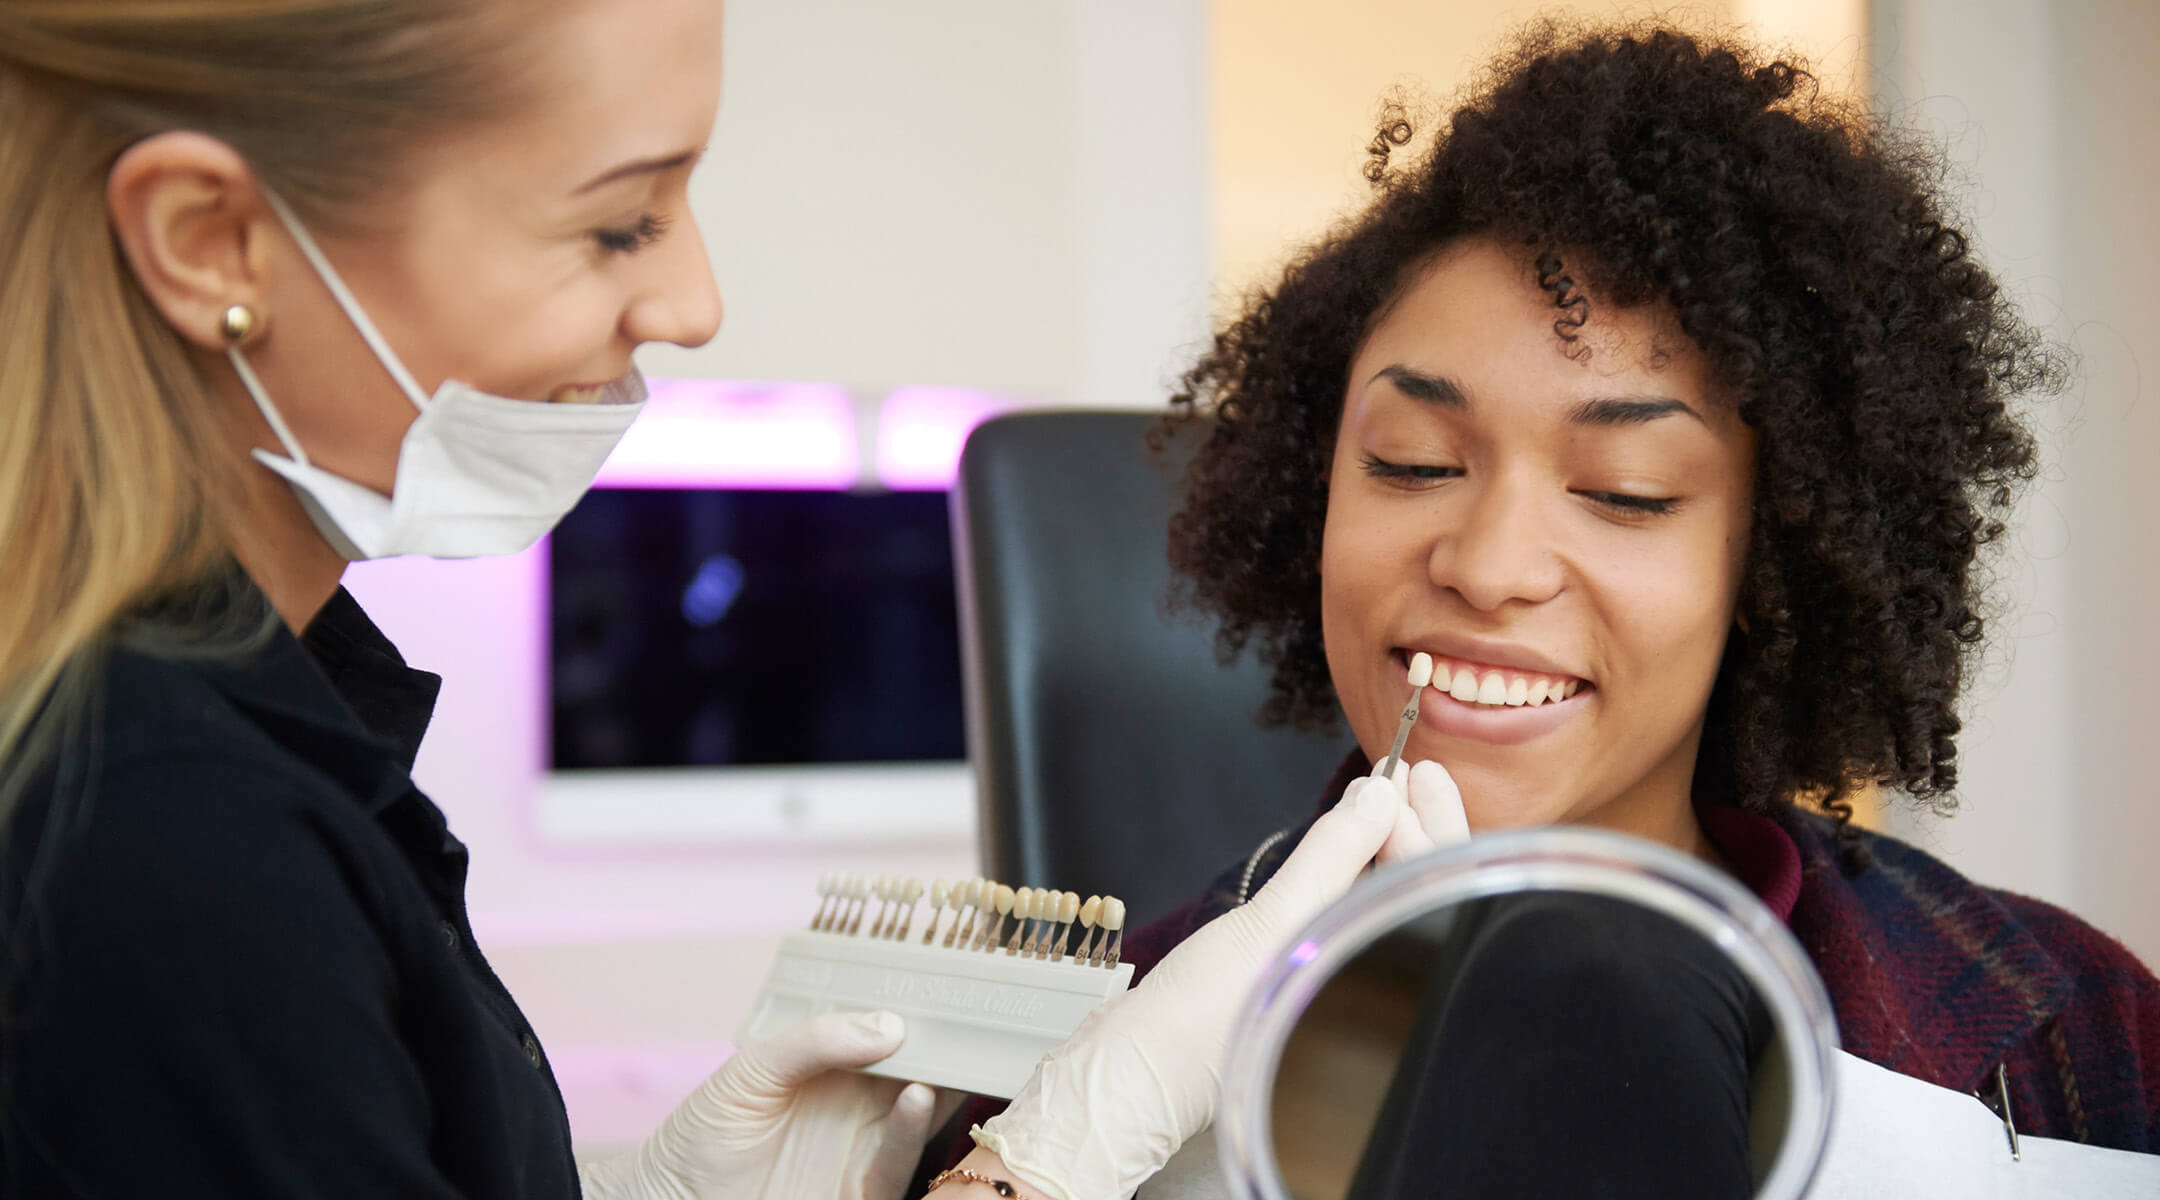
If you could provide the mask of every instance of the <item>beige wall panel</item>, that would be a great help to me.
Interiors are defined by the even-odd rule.
[[[1247,289],[1268,283],[1290,254],[1362,204],[1369,189],[1359,173],[1384,93],[1400,84],[1444,112],[1444,102],[1466,85],[1511,31],[1543,14],[1598,20],[1643,13],[1642,5],[1587,0],[1542,6],[1420,0],[1211,0],[1209,45],[1212,212],[1218,311],[1228,310]],[[1697,0],[1656,10],[1719,25],[1738,21],[1768,44],[1795,49],[1821,64],[1826,84],[1844,91],[1865,85],[1867,0]]]

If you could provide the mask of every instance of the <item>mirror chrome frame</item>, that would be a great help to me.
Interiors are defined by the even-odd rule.
[[[1574,891],[1635,902],[1694,928],[1731,956],[1760,992],[1791,1061],[1790,1113],[1784,1137],[1755,1200],[1800,1200],[1818,1169],[1827,1140],[1834,1097],[1832,1060],[1840,1045],[1830,1001],[1809,959],[1782,922],[1736,880],[1672,848],[1627,835],[1582,827],[1552,826],[1482,835],[1430,855],[1379,869],[1315,918],[1273,959],[1243,1006],[1226,1062],[1217,1128],[1222,1168],[1239,1200],[1290,1200],[1274,1151],[1271,1126],[1273,1082],[1293,1028],[1320,989],[1353,957],[1389,932],[1422,915],[1455,903],[1526,891]]]

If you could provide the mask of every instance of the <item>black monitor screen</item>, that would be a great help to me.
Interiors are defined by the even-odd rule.
[[[966,757],[951,541],[945,493],[595,489],[552,534],[550,644],[553,766],[557,769],[957,760]]]

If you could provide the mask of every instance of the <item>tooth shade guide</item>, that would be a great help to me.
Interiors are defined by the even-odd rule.
[[[1105,956],[1105,965],[1113,968],[1117,967],[1122,943],[1122,931],[1125,915],[1125,907],[1122,901],[1112,898],[1106,904],[1106,914],[1105,926],[1111,933],[1111,940]]]
[[[1096,1006],[1129,988],[1134,968],[1063,960],[1058,945],[1083,906],[1076,893],[1030,888],[1023,914],[1039,948],[1033,957],[971,954],[909,940],[805,930],[783,937],[770,974],[736,1040],[740,1045],[771,1035],[819,1012],[866,1012],[892,1008],[895,996],[906,998],[899,1008],[909,1025],[907,1043],[890,1058],[867,1068],[868,1073],[999,1097],[1015,1095],[1046,1052],[1065,1042]],[[825,881],[830,900],[853,904],[881,894],[896,906],[889,926],[906,929],[908,905],[933,891],[918,880],[865,877]],[[942,897],[959,918],[952,887]],[[986,882],[980,894],[994,901],[996,888]],[[987,1008],[980,999],[988,994],[999,999]],[[875,933],[876,923],[866,918],[862,924]]]
[[[907,887],[907,881],[889,876],[886,880],[886,895],[881,909],[877,909],[877,937],[892,937],[892,923],[901,918],[901,896]]]
[[[1056,944],[1049,956],[1055,961],[1063,958],[1070,940],[1072,927],[1077,918],[1080,902],[1077,893],[1065,892],[1061,898],[1057,919],[1059,923],[1059,930]]]
[[[1100,896],[1092,895],[1079,907],[1078,918],[1084,932],[1081,942],[1074,955],[1076,961],[1088,959],[1095,934],[1095,928],[1102,904]]]
[[[1115,898],[1106,896],[1097,917],[1101,932],[1100,939],[1088,959],[1089,965],[1102,966],[1108,952],[1113,938],[1122,927],[1123,907],[1122,902]]]
[[[972,914],[972,899],[976,885],[974,880],[964,880],[953,888],[951,902],[954,912],[952,923],[942,944],[953,947],[957,938],[961,937]]]
[[[1063,916],[1064,892],[1051,891],[1047,893],[1039,936],[1035,943],[1034,958],[1048,959],[1054,951],[1056,938],[1061,928]]]
[[[826,928],[813,931],[904,944],[914,942],[914,911],[926,895],[932,901],[918,945],[927,948],[979,949],[993,955],[1002,947],[1007,957],[1064,964],[1076,925],[1085,931],[1078,950],[1071,953],[1071,966],[1117,966],[1124,909],[1115,897],[1090,896],[1084,903],[1078,893],[1039,888],[1013,889],[985,879],[927,885],[915,877],[837,873],[820,879],[818,887],[834,905]],[[943,947],[937,946],[941,908],[953,909]],[[1003,933],[1007,915],[1013,919],[1009,938]],[[872,913],[869,903],[874,898],[881,906]],[[973,933],[963,926],[972,921]]]
[[[1005,951],[1008,956],[1015,954],[1020,946],[1028,918],[1033,909],[1034,899],[1034,889],[1022,887],[1016,894],[1012,909],[1016,922],[1011,939],[1005,946]]]
[[[982,914],[973,935],[965,944],[969,950],[995,949],[1006,919],[1012,908],[1016,892],[1006,884],[987,884],[982,899]]]
[[[1013,889],[1001,883],[992,883],[983,889],[983,903],[970,937],[960,940],[970,950],[996,950],[998,939],[1004,930],[1004,917],[1013,910]]]
[[[974,898],[975,913],[969,942],[979,942],[988,935],[990,925],[993,919],[994,899],[1002,890],[1002,886],[984,878],[980,883]]]
[[[971,879],[962,882],[953,889],[951,900],[954,911],[953,921],[942,943],[946,947],[953,947],[961,936],[972,914],[973,898],[976,893],[977,881]]]
[[[896,896],[897,903],[905,908],[896,908],[893,922],[888,925],[885,936],[889,939],[904,939],[911,930],[915,908],[925,889],[919,879],[907,879],[902,882]]]
[[[871,925],[870,935],[874,937],[882,936],[891,912],[893,897],[893,877],[889,875],[881,875],[876,880],[873,891],[878,904],[877,914]]]
[[[997,949],[1007,918],[1013,911],[1018,899],[1018,892],[1007,884],[987,885],[984,900],[983,926],[969,948],[992,952]],[[993,909],[995,914],[994,925],[991,919]]]
[[[835,882],[835,908],[828,922],[828,928],[837,931],[844,930],[848,916],[855,902],[855,876],[851,873],[843,873]]]
[[[847,931],[851,935],[859,933],[877,889],[878,881],[876,877],[863,876],[858,885],[858,903],[851,916]]]
[[[985,879],[977,880],[970,899],[969,923],[960,940],[962,948],[974,948],[988,932],[991,915],[990,899],[999,886]]]
[[[1047,938],[1053,909],[1058,900],[1057,894],[1037,890],[1030,915],[1035,923],[1021,951],[1030,956],[1037,955],[1043,941]]]
[[[949,885],[944,879],[934,881],[929,891],[930,906],[928,912],[928,918],[922,940],[922,945],[929,945],[936,934],[942,912],[949,897]]]

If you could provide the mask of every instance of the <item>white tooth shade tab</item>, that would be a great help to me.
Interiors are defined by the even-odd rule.
[[[1126,908],[1122,901],[1113,897],[1106,897],[1101,922],[1105,928],[1114,932],[1121,931],[1124,923]]]
[[[1421,688],[1431,685],[1434,673],[1434,662],[1429,653],[1419,652],[1412,657],[1409,668],[1408,681],[1411,687]]]

